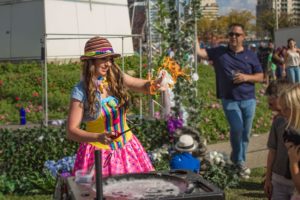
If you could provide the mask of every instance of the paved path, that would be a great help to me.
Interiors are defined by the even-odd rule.
[[[253,135],[250,139],[250,141],[248,149],[246,165],[250,168],[262,167],[266,166],[268,149],[266,145],[268,137],[268,134],[261,134],[259,135]],[[229,142],[222,142],[224,143],[220,143],[209,145],[208,146],[208,151],[215,151],[224,152],[229,155],[231,151],[231,147]]]

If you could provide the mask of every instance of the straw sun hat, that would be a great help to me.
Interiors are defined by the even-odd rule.
[[[180,136],[178,141],[175,146],[175,148],[177,151],[186,152],[191,152],[195,150],[197,148],[198,144],[193,138],[191,135],[185,134]]]
[[[106,39],[106,38],[97,36],[90,39],[86,42],[84,51],[84,55],[80,57],[80,60],[96,59],[100,58],[111,57],[120,57],[120,54],[118,54],[114,53],[111,43]]]

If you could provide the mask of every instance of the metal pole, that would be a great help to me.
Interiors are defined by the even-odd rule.
[[[152,43],[151,25],[150,22],[150,8],[151,10],[150,4],[150,0],[147,0],[147,19],[148,35],[148,39],[147,44],[148,42],[148,75],[150,79],[152,76]],[[149,111],[150,117],[154,117],[154,105],[152,97],[149,94]]]
[[[135,14],[135,2],[137,1],[134,0],[133,5],[132,17],[131,24],[131,31],[133,29],[133,25]]]
[[[125,72],[124,69],[124,61],[125,63],[124,58],[124,37],[122,37],[122,71]]]
[[[278,11],[277,0],[275,0],[275,13],[276,25],[275,30],[278,30],[279,26],[278,23]]]
[[[43,36],[40,41],[41,43],[41,65],[42,69],[41,67],[42,75],[42,99],[43,115],[43,122],[41,123],[45,124],[45,68],[44,64],[45,56],[45,46],[44,44],[45,40],[45,36]]]
[[[140,62],[139,77],[142,78],[142,55],[143,57],[142,52],[142,37],[139,37],[139,50]],[[140,95],[140,102],[139,100],[140,104],[140,112],[139,116],[140,114],[140,119],[142,119],[143,107],[142,95],[140,93],[139,97]]]
[[[44,82],[45,80],[45,114],[44,125],[47,126],[48,126],[48,81],[47,64],[47,35],[45,35],[44,48],[44,52],[45,56],[44,63],[45,79]]]
[[[69,39],[83,39],[82,37],[78,38],[78,36],[100,36],[98,35],[105,36],[107,38],[113,38],[128,37],[132,38],[133,37],[137,37],[142,35],[140,34],[104,34],[100,33],[94,34],[82,34],[66,33],[47,33],[47,36],[76,36],[72,38]],[[90,37],[85,37],[87,38],[83,38],[86,39],[90,39]],[[56,39],[57,37],[53,38],[51,39]],[[68,38],[63,38],[66,39]]]
[[[103,187],[102,170],[102,154],[101,150],[95,150],[94,155],[95,159],[95,163],[96,173],[96,200],[103,200]]]
[[[175,23],[177,23],[176,38],[177,38],[176,41],[179,41],[180,26],[180,4],[179,0],[176,0],[177,17],[177,22]],[[178,42],[177,47],[176,47],[179,51],[180,47],[180,43]],[[177,53],[177,56],[184,56],[182,55],[178,55]]]
[[[197,43],[196,41],[198,40],[197,33],[197,18],[195,14],[195,18],[194,21],[195,19],[194,30],[194,35],[195,39],[194,46],[194,60],[195,68],[195,72],[198,76],[198,65],[197,50]],[[196,96],[197,98],[198,94],[198,90],[195,90]],[[197,89],[197,80],[195,85],[196,87]]]
[[[93,1],[89,0],[90,12],[92,9],[92,2]]]
[[[46,57],[47,59],[46,46],[47,37],[45,34],[41,40],[41,63],[43,70],[43,80],[42,84],[43,90],[42,100],[43,110],[43,124],[44,126],[48,126],[48,94],[47,96],[48,90],[47,73],[47,62]]]

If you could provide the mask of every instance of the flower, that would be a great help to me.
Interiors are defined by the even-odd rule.
[[[165,57],[163,61],[163,62],[162,66],[158,69],[158,73],[159,72],[163,69],[167,70],[171,75],[173,79],[173,82],[176,83],[178,77],[182,76],[183,77],[189,80],[189,77],[184,70],[182,70],[179,64],[173,59],[169,57]]]
[[[43,141],[44,136],[40,136],[39,138],[38,136],[38,141]]]
[[[47,160],[44,164],[44,168],[49,171],[52,176],[56,177],[59,174],[57,173],[61,174],[61,176],[65,177],[69,176],[74,166],[76,155],[72,156],[65,157],[61,159],[56,162],[53,160]]]
[[[41,105],[40,105],[37,107],[38,111],[42,111],[43,110],[43,106]]]
[[[21,100],[20,99],[20,97],[16,96],[15,99],[17,101]]]
[[[221,134],[219,137],[220,140],[224,140],[225,138],[224,134]]]
[[[230,162],[228,155],[224,153],[222,153],[215,151],[211,151],[206,154],[206,159],[211,163],[209,164],[215,165],[219,165],[223,167],[227,164],[231,163]]]
[[[183,119],[180,117],[176,117],[178,118],[171,116],[170,116],[167,122],[167,128],[169,132],[170,133],[174,133],[176,130],[177,129],[182,127],[183,125]]]
[[[164,145],[160,148],[158,148],[152,151],[148,152],[148,155],[152,163],[156,162],[157,161],[161,161],[161,160],[163,156],[164,155],[168,155],[170,154],[168,145]]]
[[[38,97],[39,95],[39,93],[35,91],[32,93],[33,98],[34,97]]]
[[[198,81],[199,79],[199,75],[197,73],[193,73],[192,76],[192,80],[194,81]]]
[[[155,112],[154,115],[155,120],[156,119],[160,119],[161,118],[160,113],[161,112]]]
[[[26,107],[28,108],[25,108],[26,113],[30,113],[31,112],[30,108]]]

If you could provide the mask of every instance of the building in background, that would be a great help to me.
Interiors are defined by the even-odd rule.
[[[141,34],[143,43],[146,41],[146,33],[145,35],[146,29],[146,4],[145,0],[128,0],[128,6],[130,19],[131,31],[132,34]],[[138,38],[133,38],[133,46],[136,52],[137,51],[138,51],[140,45],[139,42]]]
[[[293,2],[293,12],[295,16],[295,19],[294,20],[298,23],[296,24],[300,25],[300,0],[297,0]]]
[[[83,53],[85,42],[94,35],[102,35],[109,38],[115,51],[124,55],[133,53],[132,38],[127,37],[122,38],[116,35],[131,35],[131,31],[129,17],[127,0],[69,0],[0,0],[0,60],[10,60],[41,59],[41,41],[45,40],[46,55],[49,60],[74,59],[78,59]]]
[[[280,13],[284,13],[293,16],[293,20],[295,24],[299,24],[300,18],[300,0],[257,0],[256,13],[257,18],[264,12],[267,10],[271,10],[275,11],[277,6],[277,11],[278,15],[280,15]]]
[[[216,19],[218,16],[219,11],[219,7],[216,1],[217,0],[201,0],[201,4],[202,16],[211,17],[212,19]]]
[[[131,24],[132,34],[141,34],[143,37],[143,47],[145,47],[146,46],[148,30],[147,23],[147,2],[151,3],[149,7],[150,9],[149,13],[150,17],[150,23],[154,25],[155,18],[157,14],[157,9],[155,5],[157,4],[157,0],[128,0],[129,13],[130,17]],[[218,16],[219,11],[219,7],[216,1],[217,0],[201,0],[201,6],[202,14],[203,16],[208,17],[212,19],[216,19]],[[160,39],[158,33],[152,28],[154,27],[150,27],[152,42],[157,43],[158,43]],[[135,51],[139,48],[139,42],[136,37],[133,41]],[[180,1],[183,2],[185,1]]]
[[[295,40],[296,44],[299,44],[300,42],[300,26],[296,27],[280,28],[279,29],[275,31],[275,41],[274,41],[276,46],[279,47],[283,46],[287,46],[287,41],[289,38],[293,38]]]

